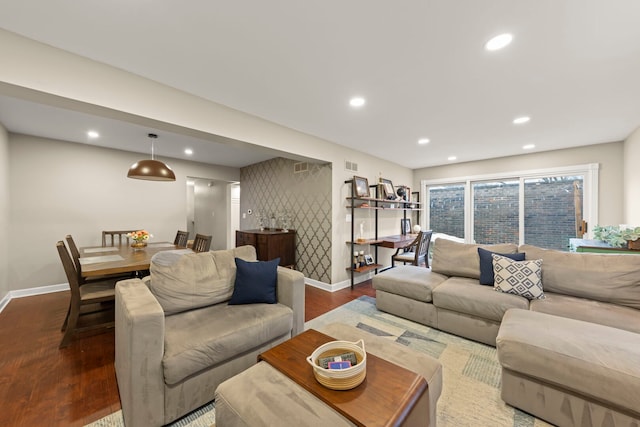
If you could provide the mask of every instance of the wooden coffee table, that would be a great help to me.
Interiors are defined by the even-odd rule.
[[[258,356],[258,360],[264,360],[358,426],[396,426],[402,424],[420,397],[427,392],[428,386],[426,380],[420,375],[371,354],[367,352],[367,376],[363,383],[351,390],[337,391],[326,388],[317,382],[311,367],[306,360],[318,346],[336,339],[312,329],[310,329]]]

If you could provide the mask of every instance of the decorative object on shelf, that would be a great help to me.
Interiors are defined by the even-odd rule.
[[[359,260],[359,266],[362,267],[366,265],[365,262],[365,257],[364,252],[362,249],[359,253],[358,262]]]
[[[277,227],[277,223],[275,214],[272,212],[270,215],[270,217],[269,228],[274,229],[278,228]]]
[[[282,230],[282,231],[287,232],[290,226],[290,216],[287,210],[283,210],[280,214],[279,216],[280,226]]]
[[[358,255],[359,255],[358,251],[354,251],[353,256],[353,268],[356,269],[359,267],[359,259]]]
[[[365,224],[363,220],[360,224],[359,228],[360,228],[359,234],[359,238],[358,241],[364,241],[364,226]]]
[[[396,191],[397,197],[398,195],[398,200],[406,201],[407,202],[411,200],[411,191],[409,187],[402,185],[397,187]]]
[[[134,249],[142,249],[147,246],[147,240],[153,236],[149,232],[145,230],[138,230],[140,231],[130,232],[126,236],[130,238],[134,241],[131,245]]]
[[[261,209],[259,209],[256,213],[256,218],[258,225],[258,227],[260,231],[264,231],[266,225],[267,219],[265,212]]]
[[[175,181],[176,179],[175,175],[169,166],[162,162],[154,159],[154,141],[157,137],[157,135],[149,132],[148,136],[151,140],[151,160],[142,160],[135,163],[131,166],[126,177],[134,179],[158,181]]]
[[[401,228],[401,233],[402,235],[411,234],[411,219],[407,218],[406,219],[402,219],[400,220]]]
[[[357,176],[353,176],[353,185],[355,185],[355,197],[370,197],[369,186],[367,178]]]
[[[370,266],[368,265],[373,265],[374,263],[373,257],[369,254],[365,254],[364,258],[365,260],[365,265]]]
[[[382,198],[386,200],[394,200],[396,199],[396,195],[394,189],[394,187],[391,180],[383,178],[380,178],[380,185],[379,183],[381,190]]]
[[[595,226],[593,230],[595,239],[603,241],[614,247],[633,249],[640,249],[640,227],[631,227],[624,224],[620,226]]]

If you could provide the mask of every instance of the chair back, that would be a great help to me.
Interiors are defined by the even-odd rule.
[[[211,243],[212,237],[211,235],[206,235],[196,234],[192,248],[194,252],[205,252],[209,251]]]
[[[70,286],[72,300],[80,301],[80,294],[78,277],[79,275],[76,269],[69,253],[67,250],[63,241],[58,241],[56,245],[57,250]]]
[[[432,230],[426,231],[420,231],[417,244],[416,251],[415,265],[420,265],[420,261],[424,260],[426,267],[429,267],[428,254],[429,247],[431,242]]]
[[[188,239],[189,235],[189,231],[182,231],[178,230],[176,236],[174,240],[174,245],[185,247],[187,246]]]
[[[141,229],[136,229],[132,230],[106,230],[102,231],[102,247],[111,246],[121,245],[124,243],[129,244],[130,239],[126,235],[133,232],[140,230]]]
[[[69,250],[71,253],[76,270],[79,271],[81,270],[81,267],[79,259],[80,259],[80,252],[71,235],[66,235],[65,239],[69,248]]]

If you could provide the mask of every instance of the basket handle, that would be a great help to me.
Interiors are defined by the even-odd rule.
[[[309,364],[313,367],[317,366],[313,363],[313,360],[311,356],[308,356],[306,359]]]

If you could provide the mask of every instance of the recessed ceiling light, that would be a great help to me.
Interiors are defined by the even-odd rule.
[[[508,33],[504,33],[494,37],[485,43],[485,50],[492,51],[499,50],[505,47],[510,44],[513,39],[512,35]]]
[[[427,138],[422,138],[418,140],[418,144],[423,145],[427,144],[431,141]]]
[[[529,150],[535,148],[535,145],[533,144],[528,144],[521,147],[525,150]]]
[[[453,161],[457,159],[457,157],[455,156],[449,156],[447,160],[449,161]]]
[[[526,123],[530,121],[530,117],[526,116],[521,116],[523,117],[518,117],[513,120],[513,123],[516,124],[522,124]]]
[[[87,132],[87,136],[92,139],[98,138],[100,136],[98,132],[96,131],[91,130]]]
[[[184,150],[184,153],[188,155],[192,155],[193,154],[193,150],[189,148],[188,148]]]
[[[362,107],[366,102],[364,98],[360,97],[352,97],[349,102],[352,107]]]

